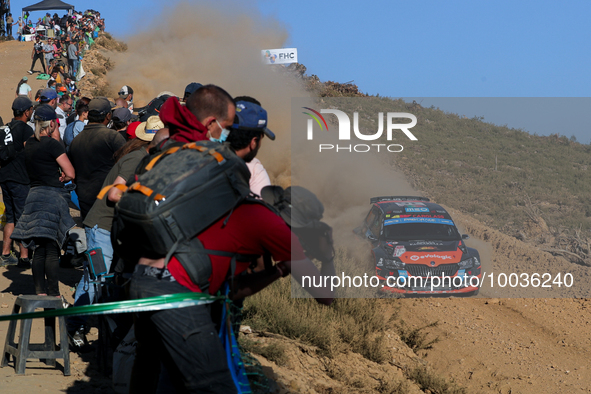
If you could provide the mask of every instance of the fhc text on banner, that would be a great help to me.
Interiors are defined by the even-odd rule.
[[[283,48],[281,49],[275,49],[261,50],[262,54],[263,60],[266,64],[282,64],[297,63],[297,48]]]

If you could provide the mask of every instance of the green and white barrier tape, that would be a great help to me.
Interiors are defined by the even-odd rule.
[[[212,296],[208,294],[198,293],[178,293],[134,300],[96,304],[74,307],[63,309],[55,309],[44,311],[14,314],[8,315],[0,315],[0,321],[6,321],[27,319],[66,316],[80,316],[110,314],[144,312],[157,311],[169,309],[182,308],[212,303],[212,302],[225,299],[225,296]]]

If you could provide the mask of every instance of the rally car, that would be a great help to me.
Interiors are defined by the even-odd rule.
[[[479,252],[475,249],[467,247],[465,241],[469,236],[460,234],[449,214],[444,208],[423,197],[387,196],[370,198],[372,206],[362,225],[354,230],[357,235],[367,240],[371,245],[376,274],[380,281],[380,291],[414,295],[432,295],[437,294],[470,296],[478,294],[481,277],[481,264]]]

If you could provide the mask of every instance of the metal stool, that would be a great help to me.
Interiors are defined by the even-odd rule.
[[[69,348],[65,318],[60,315],[59,320],[60,346],[56,346],[55,339],[55,317],[45,318],[45,342],[41,344],[29,344],[30,339],[32,319],[28,319],[22,320],[20,326],[19,343],[16,345],[15,338],[17,320],[10,321],[3,354],[0,367],[8,366],[10,355],[14,357],[14,366],[17,374],[25,374],[26,360],[31,358],[39,359],[49,366],[56,366],[56,358],[60,358],[64,360],[64,376],[70,376],[70,363]],[[34,312],[36,308],[51,309],[62,309],[63,307],[61,298],[49,296],[25,295],[17,297],[13,309],[13,314],[17,314],[22,307],[22,313]]]

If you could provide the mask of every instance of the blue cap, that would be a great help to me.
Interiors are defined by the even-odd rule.
[[[122,122],[126,122],[132,118],[132,115],[128,108],[121,107],[123,108],[118,108],[113,111],[113,118],[117,118]]]
[[[56,91],[52,89],[48,88],[44,89],[43,89],[40,95],[40,100],[41,102],[46,101],[50,101],[58,98],[58,95]]]
[[[203,86],[202,84],[194,82],[188,84],[185,89],[185,94],[191,94]]]
[[[32,102],[28,97],[24,96],[18,96],[13,102],[12,106],[12,110],[23,111],[25,111],[34,106]]]
[[[50,106],[46,104],[42,104],[37,107],[34,114],[35,120],[46,121],[54,120],[57,119],[57,115],[54,109]]]
[[[267,128],[267,111],[257,104],[245,101],[238,101],[236,104],[236,118],[237,122],[233,124],[233,128],[238,130],[242,129],[245,130],[262,131],[270,140],[275,140],[275,134]]]

